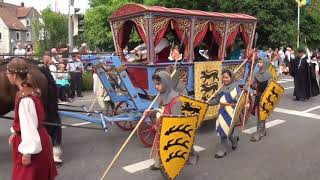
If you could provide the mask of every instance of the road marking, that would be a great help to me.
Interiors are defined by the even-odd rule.
[[[275,108],[274,112],[275,111],[276,112],[288,114],[297,116],[308,117],[306,118],[320,119],[320,115],[310,113],[298,111],[286,109],[279,108]]]
[[[282,80],[278,80],[277,83],[281,84],[282,83],[292,82],[294,80],[292,79],[280,79]]]
[[[91,124],[91,122],[84,122],[80,123],[70,124],[73,126],[80,126],[84,125]],[[66,126],[62,126],[62,128],[68,128]]]
[[[290,89],[294,89],[294,87],[288,87],[283,89],[287,90]]]
[[[320,106],[316,106],[316,107],[311,108],[304,111],[302,112],[307,113],[320,108]]]
[[[284,120],[277,119],[266,123],[266,128],[269,128],[283,123],[287,121]],[[257,129],[256,125],[255,127],[250,128],[243,131],[244,133],[251,134],[255,133]]]
[[[128,172],[131,173],[136,173],[136,172],[144,170],[150,167],[154,162],[154,160],[153,159],[149,159],[144,161],[143,161],[130,165],[126,166],[121,169],[123,169]],[[205,149],[205,148],[198,146],[195,145],[194,148],[196,152],[204,151]]]

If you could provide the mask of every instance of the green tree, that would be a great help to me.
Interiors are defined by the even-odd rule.
[[[93,28],[91,36],[86,38],[90,42],[94,43],[96,47],[102,46],[110,48],[113,46],[111,31],[108,23],[106,22],[108,17],[119,7],[125,3],[131,2],[142,3],[148,5],[156,5],[174,8],[197,9],[207,11],[242,13],[249,14],[259,19],[257,28],[258,38],[257,46],[262,47],[296,46],[297,32],[297,3],[292,0],[268,0],[264,1],[258,0],[237,0],[233,1],[219,0],[203,0],[199,1],[193,0],[138,0],[134,1],[126,0],[91,0],[90,3],[91,7],[87,14],[92,17],[96,16],[87,28],[86,30],[94,25],[99,24],[99,26]],[[310,6],[305,6],[301,8],[301,40],[306,39],[310,47],[316,47],[320,42],[320,11],[319,13],[320,7],[317,3]],[[109,7],[104,7],[105,11],[100,10],[101,6],[108,6]],[[106,44],[96,43],[96,41],[102,41]],[[99,34],[108,34],[103,36]],[[103,33],[99,31],[103,29]]]
[[[42,54],[45,50],[49,50],[50,48],[55,47],[59,44],[67,44],[68,36],[68,18],[67,16],[60,13],[56,13],[51,10],[50,7],[48,7],[42,11],[42,16],[41,20],[34,21],[33,24],[33,29],[34,27],[36,37],[42,36],[41,40],[37,42],[35,46],[35,50],[37,54]]]

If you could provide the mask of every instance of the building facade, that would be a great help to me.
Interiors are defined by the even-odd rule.
[[[34,44],[38,39],[38,37],[35,37],[32,27],[32,23],[40,18],[40,14],[35,8],[31,7],[25,7],[23,2],[20,6],[6,3],[2,0],[0,0],[0,53],[3,54],[9,53],[13,53],[15,47],[18,42],[22,43],[24,47],[28,44]]]

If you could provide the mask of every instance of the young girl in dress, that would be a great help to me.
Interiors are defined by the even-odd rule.
[[[16,95],[15,106],[15,110],[13,125],[11,129],[12,134],[9,139],[9,143],[12,147],[13,163],[13,167],[12,180],[54,180],[57,174],[57,172],[53,157],[51,140],[45,128],[42,123],[45,121],[44,107],[40,99],[40,91],[32,80],[27,63],[23,59],[15,58],[7,65],[7,70],[6,74],[11,84],[16,86],[19,90]]]
[[[220,104],[219,115],[217,120],[216,121],[216,128],[217,132],[221,139],[221,142],[217,144],[216,149],[215,158],[221,158],[225,156],[226,156],[227,152],[228,142],[228,134],[232,119],[232,115],[237,102],[240,96],[241,92],[241,91],[238,85],[234,82],[234,78],[231,71],[230,70],[226,70],[222,72],[222,80],[224,85],[218,92],[216,97],[215,97],[210,101],[210,105],[216,105]],[[230,137],[229,136],[229,141],[230,139],[232,145],[232,149],[235,150],[237,147],[239,139],[239,137],[234,135],[232,130]]]

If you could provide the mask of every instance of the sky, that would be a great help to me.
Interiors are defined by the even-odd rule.
[[[68,11],[68,0],[4,0],[4,2],[13,4],[20,5],[22,1],[23,3],[24,1],[25,6],[31,7],[32,6],[39,10],[43,10],[45,8],[50,4],[53,10],[57,10],[58,12],[67,13]],[[88,7],[89,9],[89,0],[74,0],[74,7],[82,9],[81,10],[80,12],[84,12]]]

